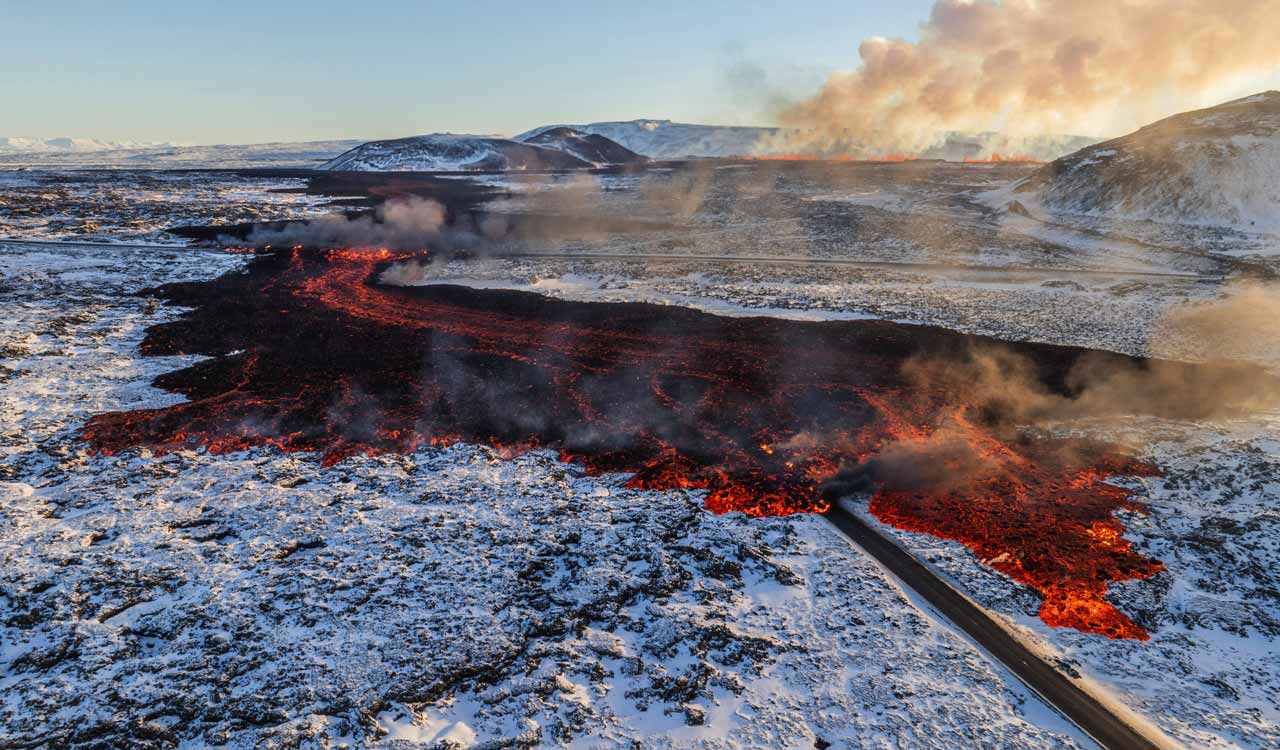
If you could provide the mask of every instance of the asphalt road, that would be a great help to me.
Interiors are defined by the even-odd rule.
[[[923,564],[861,519],[836,504],[826,517],[844,534],[887,568],[1012,672],[1016,677],[1042,697],[1046,702],[1108,750],[1160,750],[1161,746],[1147,738],[1045,661],[1024,646],[1003,627]]]

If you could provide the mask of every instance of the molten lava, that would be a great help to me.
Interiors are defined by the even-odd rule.
[[[968,158],[964,159],[964,163],[1009,163],[1038,164],[1045,163],[1041,160],[1024,156],[1005,156],[998,153],[993,153],[989,156],[984,158]]]
[[[940,459],[935,467],[946,480],[924,487],[871,471],[872,512],[888,524],[960,541],[996,569],[1044,594],[1044,621],[1117,638],[1146,638],[1144,630],[1104,600],[1108,582],[1153,576],[1162,565],[1133,551],[1113,513],[1118,509],[1142,510],[1125,489],[1104,482],[1107,476],[1151,471],[1094,446],[1028,440],[981,421],[963,394],[908,385],[901,368],[910,358],[960,358],[978,339],[938,329],[879,321],[799,322],[768,318],[727,318],[669,306],[564,302],[521,292],[442,286],[407,288],[378,285],[380,270],[405,254],[373,249],[295,250],[257,256],[246,269],[209,282],[170,284],[153,293],[193,309],[177,321],[151,327],[141,349],[145,355],[202,354],[213,358],[158,378],[155,384],[190,399],[172,407],[99,415],[88,423],[83,436],[101,453],[145,445],[158,452],[201,447],[214,454],[269,444],[285,451],[320,451],[327,465],[357,453],[408,452],[423,444],[487,443],[507,455],[548,448],[593,473],[628,472],[634,489],[704,489],[709,510],[764,515],[825,511],[834,477],[891,451],[908,451],[946,431],[981,470]],[[1046,385],[1056,388],[1083,350],[1026,344],[1015,347],[1033,362]]]

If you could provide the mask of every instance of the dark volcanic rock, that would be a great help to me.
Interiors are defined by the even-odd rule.
[[[630,150],[605,136],[580,132],[568,127],[556,127],[526,139],[525,143],[562,151],[585,161],[599,166],[635,163],[647,161],[647,158]]]

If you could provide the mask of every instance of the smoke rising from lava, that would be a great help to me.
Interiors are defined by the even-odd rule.
[[[1247,282],[1230,287],[1222,297],[1214,301],[1182,305],[1171,310],[1157,326],[1157,336],[1152,348],[1156,356],[1187,356],[1199,359],[1238,358],[1273,364],[1280,363],[1280,285]]]
[[[600,210],[598,205],[606,193],[597,179],[589,174],[573,174],[544,183],[534,183],[521,192],[523,205],[517,210],[505,212],[449,208],[436,201],[411,195],[389,199],[372,211],[355,214],[335,212],[304,221],[257,226],[243,239],[223,235],[219,239],[224,245],[285,246],[299,245],[316,248],[386,248],[392,250],[465,250],[485,255],[503,255],[507,250],[527,251],[526,243],[597,242],[621,234],[669,229],[668,223],[641,220]],[[652,203],[674,192],[687,202],[693,200],[688,189],[655,191],[642,197]],[[396,283],[393,273],[387,283]]]
[[[1180,420],[1201,420],[1239,416],[1280,409],[1280,378],[1264,367],[1220,358],[1195,367],[1167,360],[1126,360],[1092,351],[1081,356],[1058,383],[1048,379],[1032,360],[1004,346],[990,344],[971,347],[962,358],[912,358],[901,368],[914,394],[965,392],[970,406],[963,412],[943,414],[933,430],[901,436],[853,465],[847,466],[823,487],[829,498],[883,488],[893,491],[949,493],[989,476],[1000,459],[974,449],[973,422],[1008,440],[1025,428],[1043,428],[1078,419],[1112,427],[1138,415]],[[1224,301],[1174,309],[1168,316],[1182,325],[1216,326],[1242,319],[1239,297]],[[1091,446],[1080,442],[1063,442],[1055,449],[1063,455],[1041,457],[1065,464],[1083,459],[1076,453]],[[1246,302],[1261,293],[1251,287],[1243,298]],[[1275,318],[1258,317],[1260,323],[1274,325]]]
[[[1197,368],[1163,360],[1135,360],[1128,362],[1090,353],[1081,356],[1061,382],[1051,389],[1031,361],[1003,347],[989,346],[972,349],[964,359],[954,360],[911,359],[904,366],[904,375],[921,390],[964,389],[978,412],[987,422],[1027,424],[1075,419],[1114,420],[1140,414],[1172,419],[1208,419],[1249,413],[1280,406],[1280,380],[1263,368],[1240,362],[1216,361]]]
[[[1225,88],[1260,81],[1280,66],[1280,47],[1274,44],[1275,29],[1280,28],[1280,2],[1265,0],[937,0],[915,43],[900,39],[870,38],[859,44],[860,67],[831,76],[817,95],[781,111],[782,124],[802,130],[797,147],[812,151],[913,155],[940,141],[947,131],[977,132],[998,131],[1015,136],[1070,133],[1116,135],[1173,112],[1223,98]]]
[[[851,466],[847,466],[823,485],[823,495],[833,499],[860,493],[872,493],[882,486],[905,492],[955,492],[969,487],[977,478],[990,475],[996,468],[994,461],[980,453],[969,438],[953,425],[946,425],[926,437],[889,443],[876,453]]]
[[[282,227],[257,227],[248,236],[248,241],[255,245],[335,247],[384,247],[396,249],[415,249],[439,245],[446,234],[447,211],[439,202],[411,196],[385,201],[372,213],[351,216],[341,213],[327,214],[305,222],[290,223]],[[448,233],[455,240],[461,235],[456,230]],[[226,240],[233,245],[239,240]]]

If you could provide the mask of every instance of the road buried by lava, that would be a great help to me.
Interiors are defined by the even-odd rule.
[[[858,486],[873,493],[870,510],[885,523],[958,541],[973,549],[985,563],[1044,595],[1041,617],[1048,623],[1115,638],[1147,638],[1146,631],[1104,599],[1109,582],[1154,576],[1163,566],[1133,550],[1114,511],[1143,509],[1127,489],[1105,482],[1110,476],[1151,474],[1154,469],[1091,442],[1028,437],[969,399],[964,388],[923,384],[903,376],[908,361],[960,361],[991,341],[935,328],[871,320],[816,322],[716,316],[689,309],[658,305],[567,302],[522,292],[449,286],[395,287],[377,283],[382,269],[405,254],[376,250],[292,250],[257,256],[244,269],[207,282],[171,284],[145,292],[192,309],[176,321],[150,327],[140,349],[147,356],[201,354],[212,358],[156,378],[155,386],[186,396],[190,401],[165,408],[101,414],[88,422],[82,436],[106,455],[137,446],[161,452],[198,448],[219,454],[267,444],[286,451],[318,451],[327,465],[359,453],[409,452],[424,444],[486,443],[505,455],[546,448],[594,473],[630,472],[630,487],[646,489],[704,488],[708,510],[763,515],[826,511],[831,498]],[[1071,370],[1087,355],[1132,367],[1140,361],[1081,349],[1034,344],[999,344],[1033,365],[1034,376],[1045,389],[1066,394]],[[915,460],[921,470],[902,473]]]

